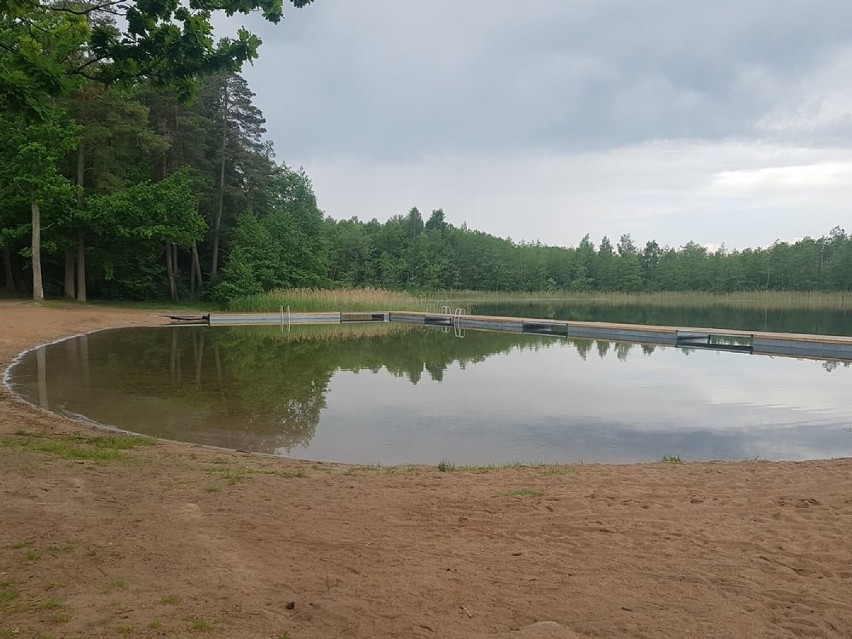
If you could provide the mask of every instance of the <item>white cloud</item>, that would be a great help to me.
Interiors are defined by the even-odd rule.
[[[852,175],[852,161],[847,162],[827,162],[809,165],[774,167],[719,172],[715,177],[713,187],[719,192],[741,193],[785,189],[804,190],[819,192],[834,188],[848,189]]]
[[[443,207],[449,221],[503,236],[558,245],[575,245],[587,231],[595,240],[606,234],[612,239],[629,232],[638,243],[653,239],[676,247],[691,240],[710,245],[725,244],[728,248],[767,245],[777,239],[825,233],[844,216],[852,196],[852,149],[823,150],[737,142],[667,141],[591,153],[561,154],[538,152],[500,156],[469,154],[432,155],[412,162],[381,163],[365,158],[334,158],[306,163],[322,207],[333,217],[387,218],[416,206],[424,212]]]
[[[334,217],[386,218],[417,205],[422,211],[443,207],[450,220],[498,235],[557,244],[575,244],[587,231],[595,238],[631,233],[638,243],[650,239],[677,246],[690,241],[733,248],[768,244],[776,239],[818,235],[848,219],[849,167],[852,157],[852,47],[846,26],[852,19],[852,2],[819,0],[818,4],[725,0],[701,4],[665,0],[638,5],[616,0],[541,0],[523,5],[514,0],[437,0],[427,3],[399,0],[323,0],[300,10],[290,10],[284,23],[274,28],[251,17],[236,17],[264,37],[260,60],[246,71],[280,159],[309,169],[321,205]]]

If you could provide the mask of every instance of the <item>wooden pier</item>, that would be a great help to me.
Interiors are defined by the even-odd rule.
[[[483,330],[573,338],[594,339],[672,346],[686,348],[722,350],[768,355],[825,359],[852,360],[852,337],[747,331],[727,329],[659,326],[472,315],[462,314],[389,311],[358,313],[291,313],[283,310],[278,313],[236,313],[210,314],[207,319],[210,326],[267,325],[286,327],[309,324],[330,324],[356,322],[394,322],[428,326],[451,327],[461,330]]]

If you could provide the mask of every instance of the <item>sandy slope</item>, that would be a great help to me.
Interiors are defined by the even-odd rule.
[[[461,473],[394,469],[370,470],[220,452],[166,442],[134,449],[117,462],[80,461],[34,450],[34,442],[65,442],[72,433],[88,438],[100,433],[25,405],[2,389],[0,403],[0,637],[326,637],[852,637],[852,460],[793,463],[739,463],[613,466],[599,465]],[[160,323],[157,315],[116,309],[0,302],[0,367],[4,368],[20,350],[61,336],[109,326]],[[541,496],[513,497],[505,494],[516,489],[538,489]]]

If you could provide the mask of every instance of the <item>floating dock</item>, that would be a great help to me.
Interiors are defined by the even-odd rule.
[[[236,313],[208,314],[204,322],[212,326],[267,325],[283,326],[300,325],[335,324],[354,322],[389,322],[388,312],[364,313],[327,312],[305,313],[291,313],[286,310],[279,313]],[[198,323],[196,322],[187,322],[182,317],[180,323]]]
[[[333,324],[353,322],[390,322],[453,328],[457,330],[483,330],[587,339],[598,339],[699,349],[707,349],[808,358],[852,360],[852,337],[747,331],[726,329],[657,326],[471,315],[459,313],[433,313],[390,311],[359,313],[291,313],[282,309],[279,313],[224,313],[205,316],[210,326],[270,325],[284,327],[309,324]]]

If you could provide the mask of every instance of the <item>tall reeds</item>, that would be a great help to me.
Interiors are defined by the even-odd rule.
[[[478,304],[489,304],[505,302],[572,302],[611,305],[709,307],[722,305],[743,308],[852,310],[852,292],[745,291],[728,293],[714,293],[695,291],[677,292],[517,292],[449,291],[436,295],[436,300],[440,295],[451,302],[474,307]]]
[[[281,307],[288,308],[293,312],[323,311],[368,312],[399,310],[426,311],[427,299],[410,293],[367,288],[365,289],[280,289],[261,294],[246,296],[232,301],[228,307],[228,311],[241,312],[277,312]]]
[[[688,292],[621,293],[617,292],[551,292],[445,291],[426,294],[381,289],[365,288],[361,289],[282,289],[236,299],[229,304],[228,310],[238,312],[276,312],[282,307],[289,307],[292,312],[316,311],[371,312],[399,310],[430,312],[439,312],[447,305],[452,310],[459,307],[475,313],[477,304],[511,302],[558,301],[612,305],[707,307],[724,305],[736,308],[797,309],[852,309],[852,292],[811,292],[759,291],[724,293]]]

